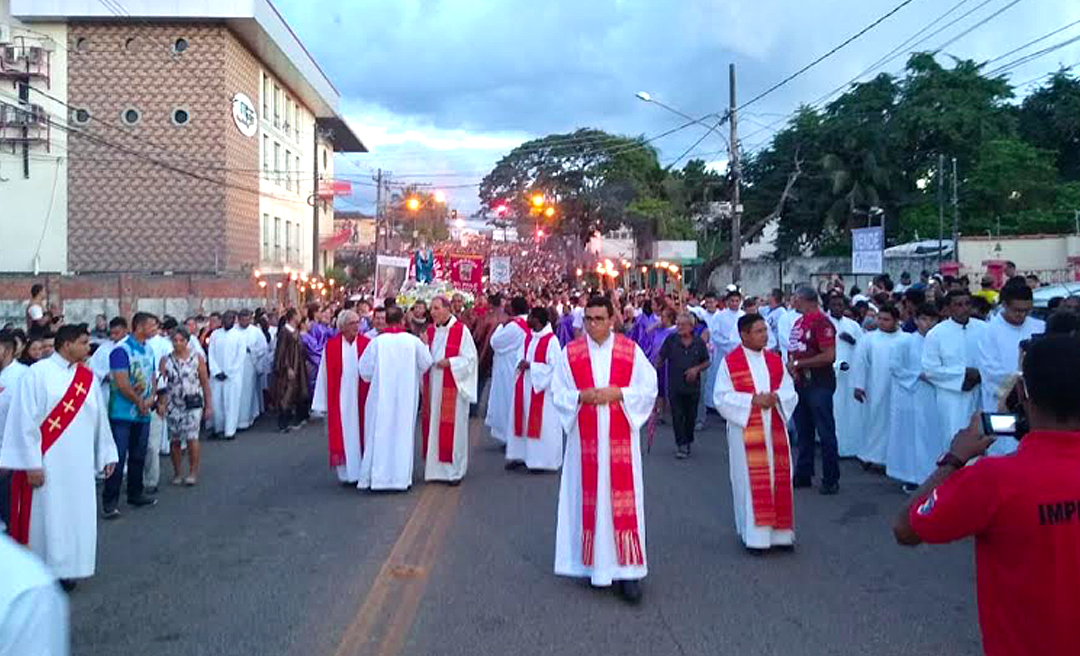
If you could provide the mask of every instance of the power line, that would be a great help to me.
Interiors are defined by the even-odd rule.
[[[1026,43],[1004,54],[987,61],[986,64],[992,64],[1016,53],[1074,26],[1080,24],[1080,19],[1054,30],[1040,37]]]
[[[951,38],[938,46],[931,54],[936,54],[945,48],[966,36],[975,30],[984,25],[1006,11],[1020,2],[1022,0],[1012,0],[1008,4],[982,19],[959,34]]]
[[[735,110],[739,111],[754,103],[782,87],[862,36],[887,19],[914,1],[915,0],[905,0],[897,6],[827,52],[766,90],[744,103]]]
[[[988,77],[1000,75],[1048,54],[1067,46],[1080,41],[1080,36],[1075,36],[1056,44],[1030,54],[1019,58],[990,71],[986,74]]]

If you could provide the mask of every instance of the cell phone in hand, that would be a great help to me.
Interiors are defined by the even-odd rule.
[[[995,435],[1016,436],[1016,430],[1017,416],[1014,414],[1000,413],[987,413],[983,412],[981,416],[983,431],[985,435]]]

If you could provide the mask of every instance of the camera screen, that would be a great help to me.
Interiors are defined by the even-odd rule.
[[[1014,434],[1016,426],[1016,416],[1011,414],[988,414],[990,432],[994,434]]]

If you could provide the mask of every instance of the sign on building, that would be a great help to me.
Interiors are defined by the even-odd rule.
[[[883,273],[884,231],[883,226],[852,229],[852,274],[878,274]]]
[[[257,115],[254,103],[251,100],[246,94],[239,92],[234,95],[232,102],[232,112],[235,124],[241,133],[248,137],[254,137],[258,129],[257,122]]]

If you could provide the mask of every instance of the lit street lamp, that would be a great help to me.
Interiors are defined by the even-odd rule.
[[[700,118],[696,118],[662,102],[654,98],[647,92],[641,91],[634,94],[638,99],[644,102],[653,104],[705,128],[722,138],[726,144],[730,145],[726,136],[716,128],[725,121],[725,117],[715,113],[708,114]],[[713,125],[705,122],[705,119],[720,118],[720,122]]]

